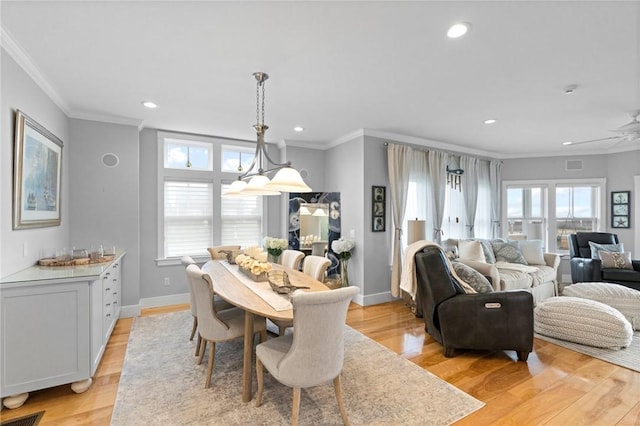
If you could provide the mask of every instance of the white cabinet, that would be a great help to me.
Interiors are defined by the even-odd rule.
[[[86,380],[94,375],[120,311],[121,297],[121,270],[124,253],[120,253],[113,262],[86,266],[55,268],[32,267],[0,280],[0,366],[0,398],[54,386]]]

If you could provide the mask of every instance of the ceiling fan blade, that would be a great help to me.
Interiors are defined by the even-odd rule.
[[[570,146],[574,145],[578,145],[596,142],[610,140],[617,139],[621,139],[621,137],[619,136],[611,136],[613,137],[609,137],[603,138],[590,140],[577,142],[573,142],[570,144],[566,144]]]

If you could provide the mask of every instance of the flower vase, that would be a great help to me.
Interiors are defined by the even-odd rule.
[[[347,287],[349,286],[348,265],[348,259],[341,259],[340,262],[340,271],[342,279],[342,285],[343,287]]]
[[[277,264],[279,263],[279,259],[280,255],[276,255],[274,254],[268,253],[268,262],[272,263]]]

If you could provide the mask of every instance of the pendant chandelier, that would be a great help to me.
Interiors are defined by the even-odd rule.
[[[247,171],[242,174],[229,186],[228,190],[223,193],[223,197],[239,197],[265,195],[278,195],[282,192],[311,192],[312,190],[303,180],[299,172],[292,167],[290,162],[276,163],[269,157],[264,140],[264,135],[268,127],[264,122],[265,81],[269,78],[268,74],[261,72],[257,72],[253,74],[256,80],[256,123],[253,127],[256,131],[257,139],[256,151],[252,162]],[[267,175],[276,172],[271,180]],[[266,170],[262,165],[266,159]]]

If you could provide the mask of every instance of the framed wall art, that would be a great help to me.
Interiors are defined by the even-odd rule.
[[[611,228],[630,228],[630,204],[631,191],[613,191],[611,194]]]
[[[372,186],[372,232],[384,232],[386,227],[386,222],[385,224],[386,216],[386,187],[382,186]]]
[[[60,191],[61,185],[62,152],[63,142],[34,120],[19,110],[16,112],[15,129],[14,164],[13,221],[13,229],[18,229],[57,226],[61,224],[61,196]]]

